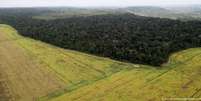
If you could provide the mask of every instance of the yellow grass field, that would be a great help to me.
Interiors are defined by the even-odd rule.
[[[163,66],[157,68],[145,65],[132,64],[120,62],[109,59],[86,54],[70,50],[67,50],[60,48],[38,41],[28,38],[23,37],[17,34],[16,30],[9,26],[5,25],[0,25],[0,101],[164,101],[168,101],[168,98],[197,98],[201,97],[201,48],[188,49],[174,54],[170,57],[169,62]]]

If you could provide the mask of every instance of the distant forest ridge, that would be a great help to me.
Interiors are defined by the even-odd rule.
[[[152,17],[165,18],[181,20],[187,21],[192,20],[201,20],[201,5],[187,5],[185,6],[169,6],[165,7],[149,6],[137,6],[120,8],[116,7],[107,7],[103,8],[99,7],[95,8],[86,8],[66,7],[50,7],[30,8],[0,8],[1,13],[2,12],[6,12],[7,14],[11,13],[16,12],[16,13],[31,14],[33,18],[37,19],[48,20],[60,19],[72,17],[77,16],[91,16],[95,15],[114,14],[122,14],[129,13],[142,16]]]
[[[47,20],[39,19],[32,17],[48,12],[52,12],[52,10],[46,9],[38,9],[8,9],[0,10],[0,23],[8,24],[16,28],[22,35],[46,42],[63,48],[75,50],[88,53],[111,58],[117,60],[135,63],[142,64],[147,64],[151,65],[158,66],[168,61],[169,56],[174,52],[189,48],[197,47],[201,47],[201,22],[196,20],[188,21],[183,21],[149,17],[140,16],[130,13],[119,13],[93,14],[89,16],[83,16],[65,17],[61,19]]]

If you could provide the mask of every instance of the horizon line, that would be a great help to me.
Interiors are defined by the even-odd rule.
[[[0,6],[0,8],[58,8],[62,7],[69,8],[118,8],[133,7],[144,7],[142,6],[148,7],[146,6],[155,7],[169,7],[167,6],[171,7],[172,5],[172,7],[177,6],[190,6],[195,5],[193,6],[200,5],[201,7],[201,4],[174,4],[160,5],[150,5],[152,4],[148,5],[149,4],[145,5],[136,5],[122,6],[75,6],[61,5],[57,5],[53,6],[55,5],[48,6],[44,5],[45,6]]]

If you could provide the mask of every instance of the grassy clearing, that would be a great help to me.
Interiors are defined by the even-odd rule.
[[[201,78],[201,48],[197,48],[185,50],[172,55],[168,63],[158,69],[150,66],[124,63],[111,60],[111,59],[94,56],[70,50],[66,50],[38,41],[20,36],[13,28],[5,25],[0,25],[0,58],[1,62],[0,68],[2,71],[0,74],[2,74],[6,77],[9,93],[15,101],[32,101],[36,100],[45,101],[136,101],[160,101],[164,98],[169,97],[201,97],[201,84],[200,86]]]
[[[113,75],[112,76],[99,81],[93,84],[79,89],[75,91],[70,93],[66,93],[66,94],[54,99],[49,101],[160,101],[164,98],[177,97],[185,98],[183,97],[200,97],[201,91],[201,84],[200,86],[201,78],[201,48],[193,48],[195,49],[190,49],[171,55],[170,62],[160,69],[147,68],[143,68],[133,69],[129,71],[122,71]]]

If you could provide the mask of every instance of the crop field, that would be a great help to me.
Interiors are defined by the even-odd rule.
[[[201,48],[188,49],[171,55],[169,62],[160,67],[155,68],[151,66],[119,62],[107,58],[99,57],[78,52],[75,51],[62,49],[48,44],[18,35],[16,30],[9,26],[5,25],[0,25],[0,101],[158,101],[165,100],[169,98],[179,97],[180,98],[197,98],[201,97]]]

